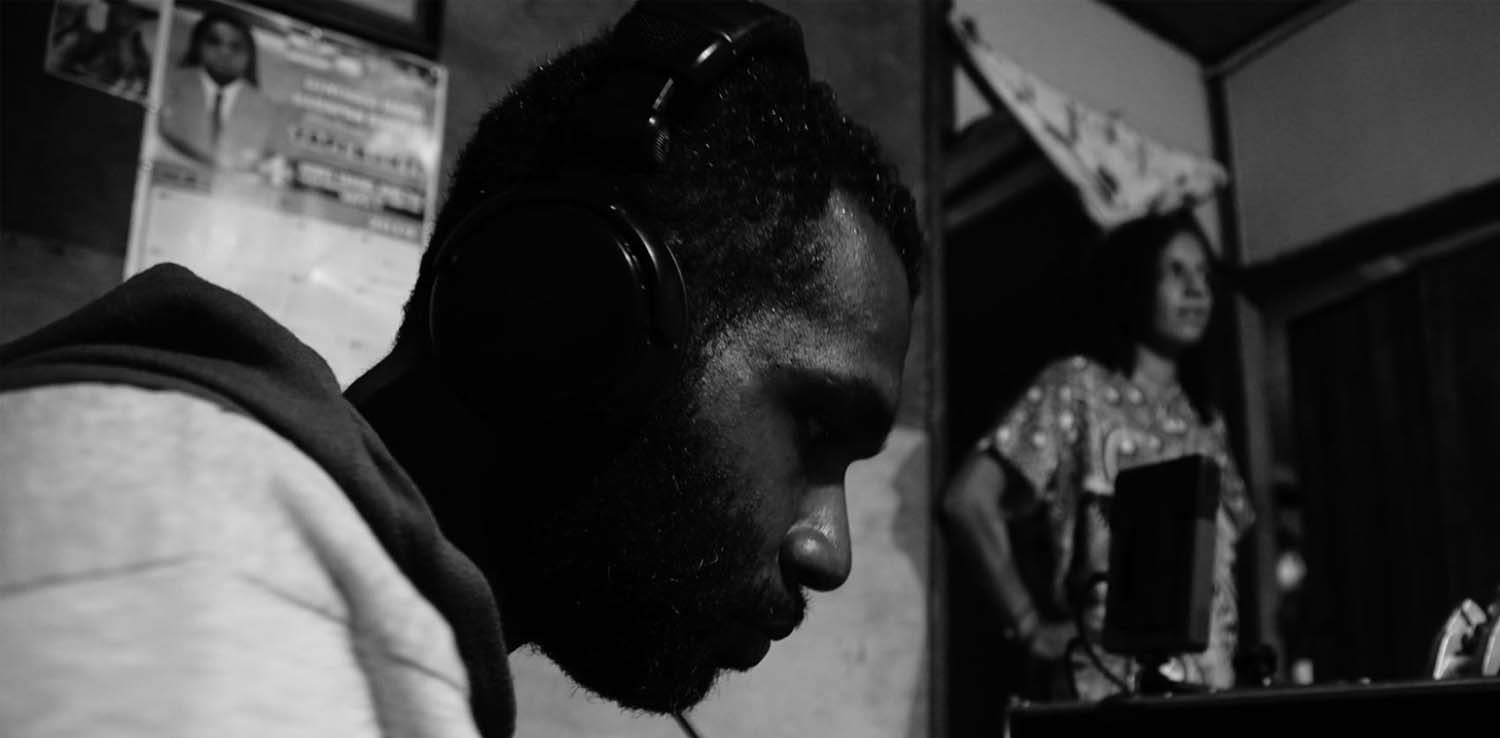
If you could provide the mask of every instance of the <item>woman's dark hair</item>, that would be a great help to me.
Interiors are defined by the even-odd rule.
[[[242,78],[252,86],[258,87],[258,52],[250,24],[238,15],[225,9],[212,8],[205,11],[203,15],[192,28],[187,49],[179,65],[185,68],[202,66],[201,48],[205,41],[209,30],[214,23],[222,23],[235,29],[245,38],[248,54],[246,68]]]
[[[1219,266],[1204,229],[1190,211],[1182,210],[1167,214],[1144,216],[1108,232],[1095,247],[1091,270],[1093,303],[1091,307],[1093,331],[1088,352],[1100,363],[1128,377],[1135,369],[1136,345],[1146,339],[1152,329],[1161,253],[1177,234],[1190,233],[1199,243],[1209,264],[1209,285],[1214,297],[1212,316],[1204,337],[1177,355],[1178,381],[1196,412],[1206,424],[1218,412],[1211,360],[1217,347],[1217,332],[1223,304]]]

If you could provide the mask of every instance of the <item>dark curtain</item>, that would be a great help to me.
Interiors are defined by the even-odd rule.
[[[1500,584],[1500,376],[1500,239],[1491,237],[1382,282],[1349,299],[1292,322],[1288,331],[1302,483],[1306,500],[1308,643],[1319,681],[1421,679],[1431,644],[1448,612],[1466,596],[1487,604]]]

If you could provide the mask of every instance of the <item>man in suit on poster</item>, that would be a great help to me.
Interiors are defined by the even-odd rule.
[[[234,170],[252,170],[272,153],[272,133],[280,115],[279,106],[260,91],[256,47],[250,24],[228,10],[215,8],[207,11],[191,30],[188,48],[179,66],[167,72],[158,132],[171,149],[194,162],[214,168]]]

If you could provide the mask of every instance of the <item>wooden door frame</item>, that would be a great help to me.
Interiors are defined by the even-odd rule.
[[[949,639],[948,614],[947,547],[941,524],[941,493],[949,477],[946,402],[946,302],[943,197],[944,193],[945,149],[954,125],[954,62],[949,50],[947,20],[952,11],[952,0],[924,0],[921,36],[923,64],[923,134],[925,191],[923,212],[928,244],[924,265],[927,308],[925,385],[928,389],[925,421],[928,439],[929,502],[928,527],[928,722],[930,738],[949,738],[947,680]]]

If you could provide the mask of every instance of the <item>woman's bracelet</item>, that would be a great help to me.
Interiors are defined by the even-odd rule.
[[[1036,610],[1029,606],[1019,615],[1012,615],[1011,624],[1007,632],[1010,639],[1021,643],[1027,643],[1038,629],[1040,619]]]

